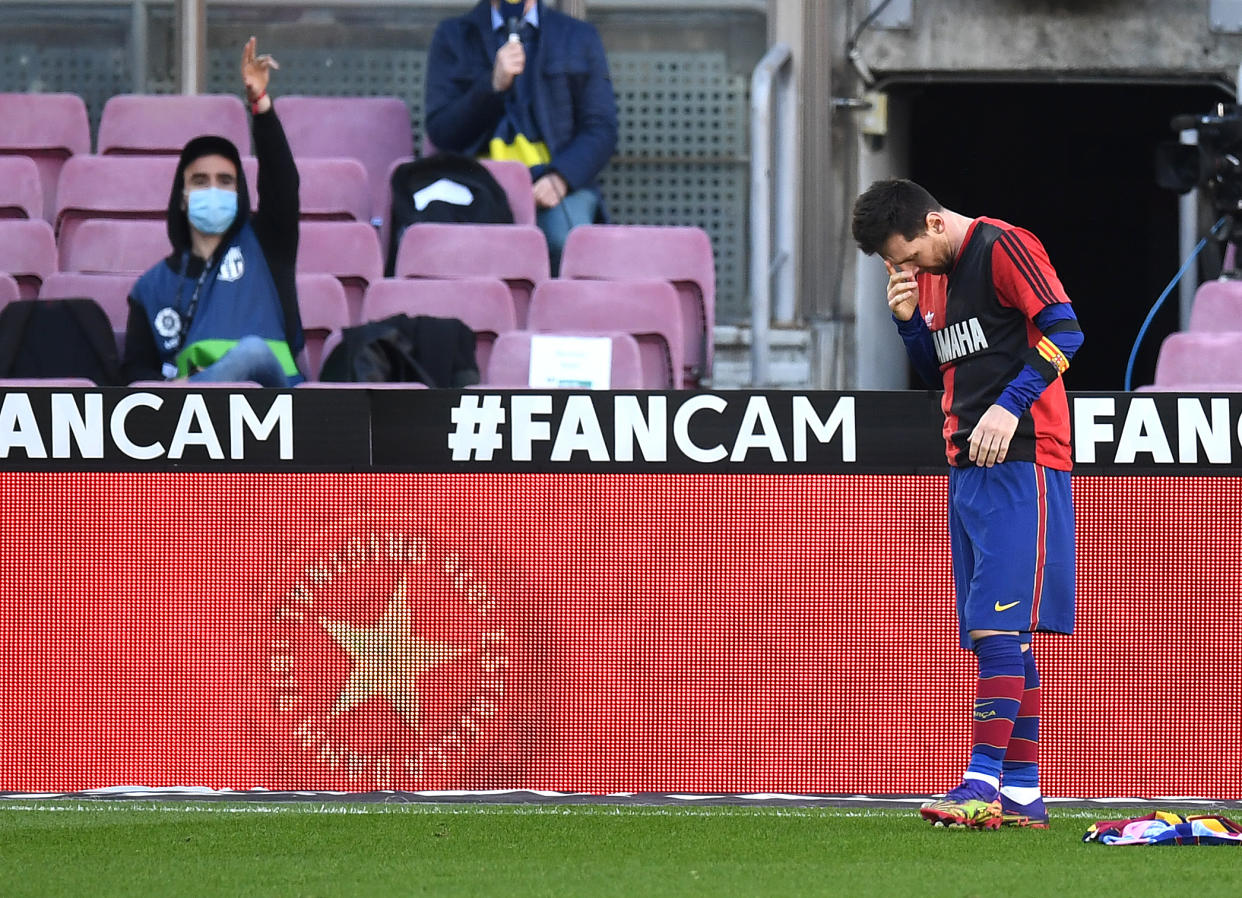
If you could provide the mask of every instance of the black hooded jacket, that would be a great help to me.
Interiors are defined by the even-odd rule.
[[[173,252],[160,263],[179,273],[183,255],[191,250],[191,232],[186,213],[182,208],[185,168],[193,161],[206,155],[220,155],[232,161],[237,170],[238,214],[222,238],[216,253],[224,252],[247,219],[252,226],[274,280],[284,314],[286,338],[295,357],[303,350],[304,337],[296,294],[295,272],[299,231],[299,176],[287,139],[274,109],[253,116],[252,127],[258,167],[258,189],[259,211],[251,213],[248,188],[238,149],[225,138],[209,135],[194,138],[183,148],[171,187],[167,228]],[[148,315],[140,303],[131,295],[123,362],[123,374],[127,381],[163,379],[160,357]],[[191,253],[187,273],[188,278],[198,278],[204,263]]]

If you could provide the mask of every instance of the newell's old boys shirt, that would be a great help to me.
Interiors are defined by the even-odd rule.
[[[951,466],[970,467],[968,439],[980,418],[1024,367],[1026,355],[1044,339],[1033,320],[1046,306],[1070,302],[1041,242],[1032,233],[996,219],[978,218],[970,225],[951,272],[947,275],[919,274],[919,309],[931,333],[943,380],[946,451]],[[1006,459],[1028,461],[1059,470],[1072,469],[1068,404],[1062,379],[1057,377],[1019,419]]]

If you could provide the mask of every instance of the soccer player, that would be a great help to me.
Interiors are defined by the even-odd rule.
[[[1005,824],[1046,828],[1048,819],[1038,781],[1040,681],[1031,645],[1033,632],[1071,633],[1074,625],[1074,527],[1070,480],[1071,459],[1068,405],[1061,376],[1084,339],[1065,292],[1041,242],[1030,232],[993,218],[971,218],[946,209],[917,183],[896,179],[874,182],[854,203],[852,231],[862,252],[881,255],[889,272],[887,303],[914,367],[931,386],[943,386],[944,435],[950,468],[948,517],[961,645],[977,655],[978,677],[969,761],[961,783],[939,800],[926,803],[920,813],[933,824],[993,829]]]

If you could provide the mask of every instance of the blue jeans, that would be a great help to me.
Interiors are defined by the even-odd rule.
[[[593,223],[599,203],[598,195],[591,190],[581,189],[568,194],[555,208],[537,210],[537,225],[544,232],[549,248],[551,276],[558,276],[562,252],[570,230],[579,225]]]
[[[264,387],[289,388],[289,379],[277,358],[264,340],[256,336],[248,335],[240,339],[235,346],[213,364],[189,377],[188,381],[203,383],[253,381]]]

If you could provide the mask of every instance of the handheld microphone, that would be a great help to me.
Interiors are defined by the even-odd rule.
[[[507,20],[506,24],[508,35],[508,43],[521,42],[520,28],[521,20],[515,16],[510,16]]]
[[[1170,125],[1171,130],[1178,132],[1193,129],[1203,123],[1203,116],[1194,114],[1182,114],[1174,116],[1171,120]]]

